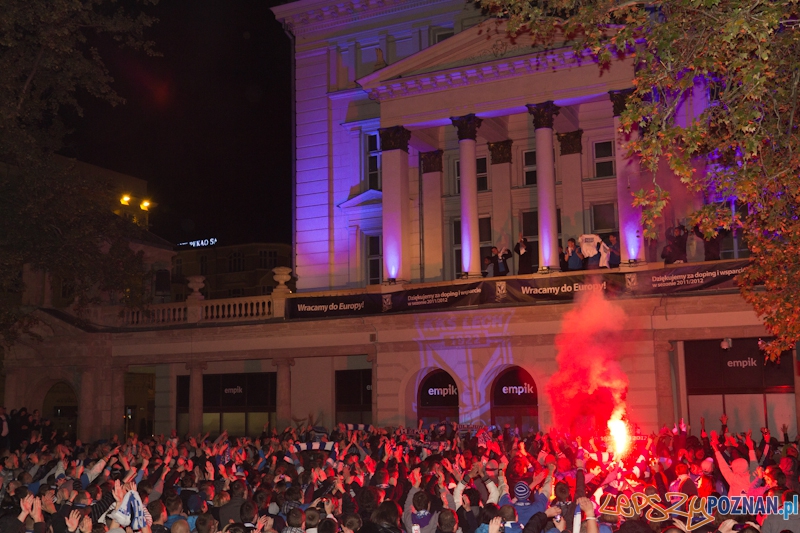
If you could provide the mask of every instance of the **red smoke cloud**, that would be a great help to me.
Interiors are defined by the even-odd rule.
[[[625,414],[625,402],[628,386],[628,379],[619,362],[622,341],[626,334],[627,318],[623,310],[597,293],[590,293],[586,298],[576,303],[575,308],[564,316],[562,331],[556,338],[558,371],[548,382],[546,386],[554,411],[555,424],[559,429],[582,435],[606,431],[608,421],[614,413],[616,419]]]

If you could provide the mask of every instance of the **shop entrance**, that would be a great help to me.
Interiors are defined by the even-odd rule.
[[[452,376],[444,370],[438,369],[431,372],[419,384],[417,403],[418,418],[423,420],[424,427],[444,421],[450,422],[459,422],[459,402],[458,389]]]
[[[535,431],[539,430],[538,415],[538,394],[535,382],[528,372],[519,366],[513,366],[500,373],[494,381],[492,389],[492,407],[491,412],[492,424],[501,427],[507,424],[523,433],[531,429]]]

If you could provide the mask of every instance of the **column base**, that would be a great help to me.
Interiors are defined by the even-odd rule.
[[[619,268],[622,270],[632,269],[637,268],[646,267],[648,263],[644,260],[630,259],[632,260],[622,261],[620,264]]]
[[[538,269],[536,273],[539,274],[545,274],[560,273],[561,271],[560,266],[543,266]]]

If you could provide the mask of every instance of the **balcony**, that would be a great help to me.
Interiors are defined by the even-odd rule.
[[[278,285],[272,295],[209,300],[201,300],[202,276],[189,277],[189,285],[195,292],[184,302],[151,305],[146,310],[133,310],[119,306],[94,307],[82,318],[98,329],[137,329],[168,328],[198,324],[243,324],[277,320],[306,318],[313,319],[374,315],[387,313],[450,310],[487,306],[528,305],[559,302],[569,304],[577,293],[589,290],[600,290],[617,298],[627,298],[659,295],[700,294],[737,290],[734,276],[747,266],[749,260],[724,260],[665,266],[661,263],[641,264],[611,270],[605,269],[588,271],[543,273],[530,275],[390,285],[376,285],[363,288],[319,291],[292,294],[284,283],[290,279],[291,270],[287,267],[279,267],[273,270]]]

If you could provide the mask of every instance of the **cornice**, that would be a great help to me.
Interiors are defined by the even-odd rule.
[[[271,8],[277,19],[283,23],[284,27],[296,36],[306,35],[350,25],[356,22],[364,21],[409,10],[413,10],[434,5],[453,3],[452,0],[357,0],[342,2],[325,2],[301,0],[301,1]]]
[[[370,98],[378,102],[425,93],[450,89],[528,75],[541,72],[563,70],[577,67],[594,62],[589,51],[577,55],[572,49],[564,49],[556,52],[536,53],[526,56],[519,56],[478,65],[471,65],[384,81],[379,86],[367,90]]]

